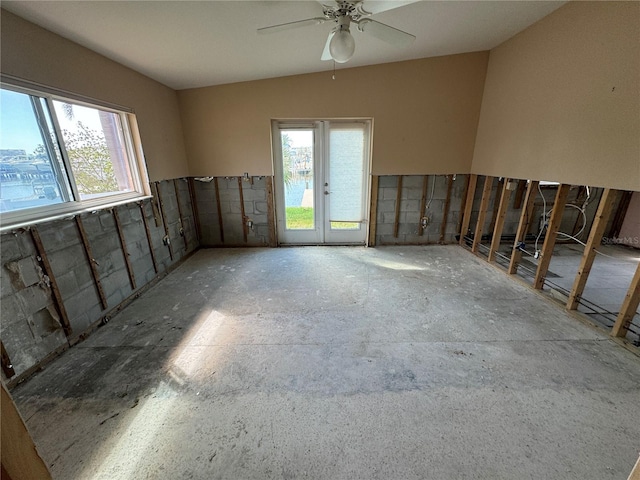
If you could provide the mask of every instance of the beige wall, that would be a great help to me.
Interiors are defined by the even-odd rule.
[[[270,120],[277,119],[372,117],[374,121],[372,174],[413,174],[464,173],[470,170],[488,56],[488,51],[365,67],[337,69],[335,81],[328,72],[178,91],[191,175],[207,175],[236,176],[248,171],[252,175],[267,175],[272,173]]]
[[[1,61],[0,68],[3,73],[104,101],[132,108],[136,114],[150,179],[155,180],[174,178],[188,175],[188,171],[176,92],[161,84],[79,45],[41,28],[2,9],[1,16]]]
[[[571,2],[491,51],[472,169],[473,173],[557,181],[640,191],[640,2]]]

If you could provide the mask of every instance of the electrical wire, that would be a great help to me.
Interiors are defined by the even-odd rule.
[[[425,211],[428,211],[429,209],[434,196],[435,188],[435,184],[437,175],[432,175],[432,185],[430,197],[426,205]]]
[[[535,249],[536,255],[533,256],[537,255],[539,251],[538,246],[539,240],[543,232],[547,226],[546,200],[543,193],[539,182],[538,184],[538,190],[542,198],[543,202],[543,213],[544,223],[537,236],[535,242]]]

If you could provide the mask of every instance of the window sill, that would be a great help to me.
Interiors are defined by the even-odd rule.
[[[102,203],[98,205],[83,205],[79,207],[70,209],[59,213],[52,214],[38,218],[35,218],[22,221],[13,221],[9,223],[3,223],[0,227],[0,234],[5,233],[35,225],[49,222],[66,218],[70,218],[84,213],[110,209],[121,205],[138,202],[153,198],[151,195],[138,195],[138,196],[123,198],[106,203]]]

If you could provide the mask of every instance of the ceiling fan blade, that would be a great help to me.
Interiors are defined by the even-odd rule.
[[[329,33],[323,52],[321,58],[321,60],[325,61],[332,60],[332,58],[329,47],[330,47],[330,43],[335,33],[335,30]]]
[[[377,21],[366,18],[358,21],[358,30],[368,34],[394,46],[401,47],[405,47],[410,45],[414,41],[416,37],[413,35]]]
[[[317,17],[308,19],[285,23],[257,29],[257,34],[267,34],[276,33],[287,30],[312,25],[322,24],[328,20],[323,17]]]
[[[370,14],[375,14],[390,10],[414,3],[421,0],[365,0],[362,2],[362,9]]]

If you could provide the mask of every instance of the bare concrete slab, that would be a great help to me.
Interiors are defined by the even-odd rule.
[[[277,478],[343,479],[626,479],[637,457],[640,427],[634,415],[640,400],[640,358],[563,312],[559,307],[522,286],[457,246],[375,248],[333,247],[201,250],[84,342],[65,354],[12,393],[56,479],[129,479],[136,478],[253,479]]]

